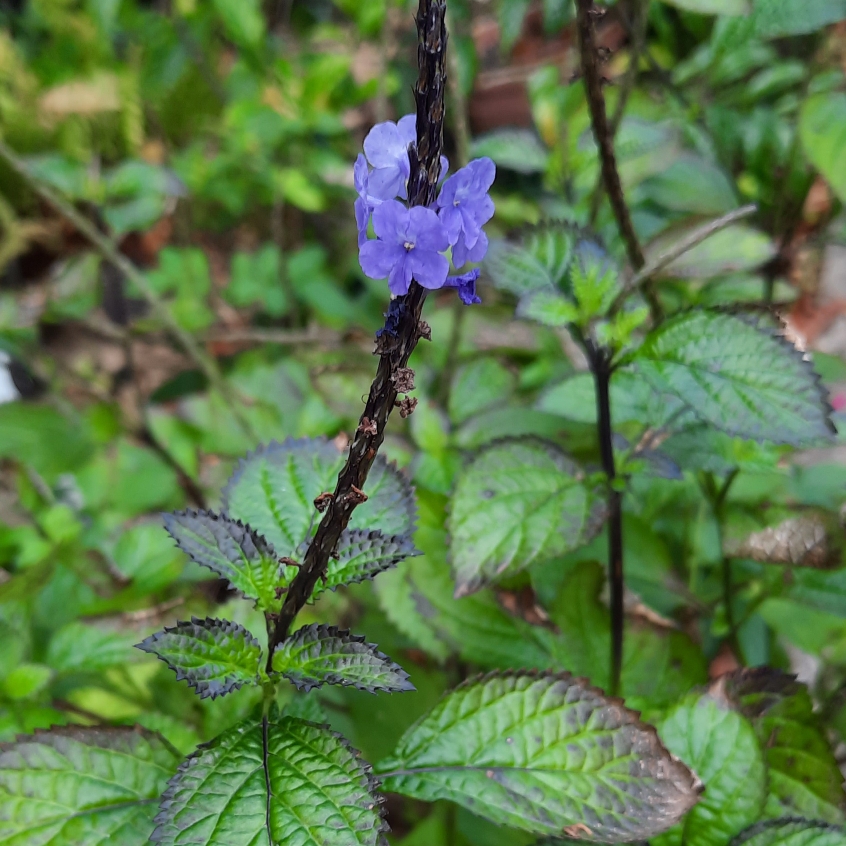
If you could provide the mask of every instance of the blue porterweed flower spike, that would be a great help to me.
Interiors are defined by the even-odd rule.
[[[388,121],[375,125],[366,136],[364,143],[364,151],[368,161],[374,169],[368,181],[368,194],[376,200],[386,200],[398,197],[407,199],[407,183],[410,173],[410,165],[408,155],[408,145],[416,143],[416,116],[410,113],[395,123]]]
[[[394,295],[405,295],[413,278],[425,288],[434,289],[443,287],[449,270],[449,262],[441,253],[450,247],[446,231],[433,210],[422,207],[407,208],[396,200],[387,200],[373,210],[373,222],[377,240],[368,241],[360,248],[360,263],[365,275],[375,279],[388,277],[389,289]]]
[[[488,240],[481,228],[494,214],[494,204],[487,192],[493,183],[496,171],[494,163],[490,158],[482,158],[473,161],[446,180],[438,198],[439,216],[447,231],[453,250],[453,262],[456,267],[461,267],[468,261],[481,261],[487,250]]]
[[[430,208],[419,206],[409,209],[406,202],[410,165],[409,150],[416,142],[416,115],[408,114],[395,123],[389,121],[378,124],[371,129],[364,142],[364,154],[357,157],[353,172],[356,193],[355,211],[361,267],[367,276],[377,279],[387,278],[392,295],[403,296],[408,292],[412,278],[427,289],[454,287],[467,305],[481,302],[476,293],[477,270],[447,279],[450,264],[445,254],[451,247],[453,264],[458,268],[470,261],[481,261],[489,243],[481,227],[493,216],[494,205],[487,193],[495,177],[495,164],[489,159],[478,159],[448,178],[449,161],[441,155],[441,192]],[[367,232],[371,216],[377,238],[369,241]]]
[[[480,275],[479,269],[474,269],[459,276],[449,276],[446,281],[444,287],[453,287],[458,289],[458,294],[462,302],[466,305],[480,304],[481,300],[476,293],[476,283]]]

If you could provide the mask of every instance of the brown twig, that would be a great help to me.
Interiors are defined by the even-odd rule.
[[[633,226],[617,167],[612,137],[606,111],[593,19],[598,13],[592,0],[576,0],[581,65],[586,95],[590,112],[594,137],[599,151],[602,179],[622,238],[625,244],[629,260],[637,271],[645,265],[643,253]],[[654,322],[660,321],[661,316],[660,304],[651,286],[646,285],[644,291]]]
[[[268,666],[270,670],[275,647],[285,638],[294,619],[311,596],[318,581],[323,574],[354,509],[361,501],[368,474],[383,441],[386,424],[398,398],[395,376],[400,369],[406,368],[410,357],[425,329],[420,321],[426,290],[413,281],[409,293],[391,303],[390,318],[379,340],[380,361],[344,467],[341,471],[331,500],[305,555],[300,569],[290,586],[269,639]],[[417,147],[409,150],[411,173],[408,184],[409,204],[429,206],[435,198],[443,144],[444,98],[446,83],[446,0],[420,0],[416,20],[418,32],[418,78],[415,90],[417,113]]]
[[[618,93],[613,114],[610,120],[608,130],[610,138],[613,142],[622,121],[627,103],[637,81],[640,60],[645,47],[648,21],[649,0],[632,0],[633,11],[630,20],[626,22],[630,40],[629,65],[621,83],[617,88]],[[590,228],[594,226],[601,202],[603,181],[601,174],[592,194],[588,220]]]

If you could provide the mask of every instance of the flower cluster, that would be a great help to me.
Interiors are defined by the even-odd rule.
[[[416,118],[412,113],[395,123],[388,121],[374,126],[364,140],[364,154],[359,154],[354,167],[354,182],[358,197],[355,202],[360,264],[365,274],[374,279],[387,278],[391,293],[398,296],[407,294],[412,278],[428,290],[454,286],[464,304],[480,303],[476,294],[477,268],[451,277],[449,254],[455,268],[482,261],[489,242],[482,228],[494,214],[494,205],[488,193],[495,177],[495,164],[488,158],[477,159],[443,181],[438,197],[431,208],[407,206],[407,183],[410,175],[409,146],[416,143]],[[368,229],[371,218],[376,239],[368,239]],[[448,162],[442,157],[442,179],[448,170]]]

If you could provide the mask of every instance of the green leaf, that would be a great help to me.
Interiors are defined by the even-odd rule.
[[[159,735],[136,728],[108,728],[54,727],[0,746],[0,841],[6,846],[103,846],[114,843],[123,846],[142,846],[148,842],[156,803],[178,762],[176,754]]]
[[[572,260],[576,236],[573,227],[562,221],[548,221],[530,229],[521,246],[499,239],[492,240],[482,268],[497,287],[521,296],[535,290],[564,285]]]
[[[491,242],[483,264],[483,269],[497,288],[508,291],[519,296],[536,289],[549,288],[553,285],[551,274],[541,261],[524,248],[497,238]]]
[[[755,317],[716,311],[691,311],[672,317],[650,333],[632,358],[637,368],[656,389],[677,396],[701,419],[735,436],[798,445],[828,437],[832,431],[826,394],[810,364],[799,351],[770,325]]]
[[[266,244],[254,253],[237,252],[233,255],[231,267],[231,280],[224,292],[226,299],[234,305],[243,308],[259,304],[267,314],[273,317],[279,317],[285,314],[289,307],[285,288],[281,281],[282,267],[280,251],[275,244]]]
[[[471,147],[473,158],[489,157],[500,167],[523,174],[542,173],[547,167],[549,153],[534,131],[526,129],[500,129],[474,139]]]
[[[743,714],[751,721],[763,750],[768,776],[768,794],[764,811],[765,815],[772,818],[796,816],[842,825],[846,808],[842,774],[805,685],[797,682],[795,676],[765,667],[737,671],[727,678],[726,689]]]
[[[802,34],[814,32],[828,25],[846,18],[846,0],[755,0],[752,24],[756,35],[760,38],[768,39]]]
[[[743,831],[731,842],[731,846],[846,846],[846,833],[841,827],[807,819],[778,819],[761,822]]]
[[[689,696],[670,712],[659,727],[659,733],[667,748],[695,771],[705,786],[704,797],[682,822],[657,842],[662,845],[684,843],[690,846],[724,846],[735,835],[759,818],[766,794],[766,773],[761,751],[753,728],[749,721],[732,709],[718,688],[714,695]]]
[[[610,844],[649,838],[676,822],[697,801],[699,786],[694,775],[662,746],[653,728],[638,721],[636,714],[570,675],[519,673],[493,674],[463,683],[404,734],[393,756],[378,766],[384,789],[427,801],[448,799],[493,822],[542,835],[568,834]]]
[[[842,153],[846,145],[846,93],[828,92],[815,95],[807,99],[802,106],[799,123],[799,132],[804,152],[813,165],[818,169],[842,202],[846,202],[846,170],[842,165]]]
[[[229,515],[243,521],[266,538],[280,555],[292,557],[300,545],[309,538],[320,519],[313,500],[322,493],[334,491],[338,474],[345,460],[335,446],[324,439],[289,439],[282,443],[273,442],[256,450],[241,461],[222,492],[223,506]],[[368,478],[366,493],[369,499],[355,510],[348,528],[378,530],[387,535],[405,535],[413,529],[415,515],[414,495],[407,478],[394,466],[378,455]]]
[[[125,664],[131,654],[129,650],[134,643],[135,638],[130,634],[76,621],[73,621],[56,632],[50,640],[46,660],[49,665],[59,673],[83,672],[92,673],[100,672],[111,667]]]
[[[273,846],[277,844],[297,844],[301,846],[383,846],[385,826],[380,815],[380,799],[374,792],[375,785],[369,773],[370,768],[359,759],[358,754],[336,733],[289,716],[276,721],[243,721],[197,749],[180,766],[164,794],[151,841],[162,846]]]
[[[455,375],[449,397],[449,418],[456,423],[462,423],[478,413],[492,407],[505,404],[513,392],[516,380],[514,373],[501,364],[496,359],[487,357],[477,359],[459,368]]]
[[[275,589],[284,582],[280,572],[279,556],[267,540],[249,526],[213,512],[189,510],[164,515],[165,527],[178,546],[197,563],[211,570],[231,583],[233,587],[246,597],[255,600],[256,607],[262,610],[278,610],[281,601]]]
[[[373,693],[377,690],[401,692],[414,690],[406,672],[377,649],[376,645],[365,642],[364,637],[352,635],[347,631],[341,631],[335,626],[312,624],[296,631],[276,648],[273,658],[273,670],[285,676],[299,689],[306,691],[327,684],[350,686]]]
[[[240,47],[258,48],[265,36],[265,20],[262,13],[260,0],[212,0],[212,4],[220,17],[226,30],[227,35]]]
[[[706,159],[685,153],[661,173],[655,175],[642,185],[642,190],[649,199],[666,209],[702,215],[718,216],[726,213],[737,207],[738,203],[733,183],[721,168]],[[747,0],[739,0],[741,4]]]
[[[43,690],[49,683],[52,676],[51,668],[42,664],[28,663],[21,663],[6,676],[0,688],[9,699],[16,700],[31,699]]]
[[[467,595],[504,574],[518,572],[533,563],[561,555],[589,539],[601,527],[599,502],[581,480],[577,466],[552,444],[528,440],[501,442],[481,452],[458,478],[452,503],[450,521],[452,566],[457,582],[456,597]]]
[[[675,396],[660,393],[636,373],[633,368],[622,368],[612,374],[610,389],[612,416],[615,426],[627,422],[637,422],[654,427],[660,427],[685,407]],[[578,422],[595,423],[597,418],[594,379],[590,373],[578,373],[547,389],[537,402],[537,408]]]
[[[501,34],[501,49],[505,53],[511,50],[520,35],[525,17],[528,11],[530,4],[529,0],[500,0],[498,15]]]
[[[562,327],[579,321],[579,310],[576,305],[560,293],[553,290],[541,289],[530,293],[521,299],[517,312],[519,317],[533,320],[547,326],[554,328]]]
[[[436,533],[426,555],[408,562],[396,571],[374,582],[384,612],[397,628],[438,661],[444,661],[450,653],[458,655],[464,660],[486,668],[521,668],[542,669],[557,668],[552,642],[555,636],[546,628],[531,625],[521,618],[507,612],[490,591],[481,591],[457,600],[453,597],[454,585],[450,571],[444,557],[446,534]]]
[[[735,224],[717,232],[684,253],[659,272],[658,276],[704,279],[723,274],[749,271],[761,266],[775,255],[775,247],[769,236],[745,224]],[[673,228],[673,230],[656,238],[646,250],[648,260],[654,259],[689,234],[691,227]]]
[[[751,10],[751,0],[662,0],[664,2],[682,9],[704,15],[747,15]]]
[[[204,620],[192,616],[191,622],[181,621],[174,626],[155,633],[136,646],[143,651],[154,654],[175,671],[178,680],[186,680],[201,698],[214,698],[228,694],[247,684],[258,683],[261,648],[257,640],[241,625],[231,621],[208,618]]]
[[[415,547],[413,541],[405,535],[384,536],[380,532],[361,529],[346,530],[342,534],[338,544],[337,558],[330,558],[324,580],[320,580],[312,596],[316,597],[324,590],[372,579],[377,575],[395,566],[404,559],[421,554]],[[289,574],[295,571],[288,569]]]

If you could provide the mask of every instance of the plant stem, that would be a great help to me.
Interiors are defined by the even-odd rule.
[[[347,460],[339,475],[335,491],[305,555],[301,567],[289,588],[269,640],[267,665],[270,670],[274,650],[285,638],[294,619],[309,599],[357,505],[363,501],[361,494],[371,467],[384,438],[385,426],[398,398],[394,377],[401,368],[405,368],[419,340],[429,330],[420,321],[426,290],[413,281],[409,293],[391,304],[391,313],[397,316],[396,332],[384,334],[377,345],[380,361],[357,429],[350,446]],[[418,32],[418,78],[415,90],[417,113],[417,148],[411,147],[409,153],[411,168],[408,191],[410,205],[430,206],[435,198],[443,146],[444,97],[446,87],[446,0],[420,0],[416,20]]]
[[[615,108],[608,127],[609,136],[613,142],[622,120],[628,100],[637,80],[640,60],[645,47],[648,21],[649,0],[632,0],[632,15],[627,27],[630,39],[630,51],[629,66],[619,87]],[[588,222],[589,227],[594,226],[601,202],[603,180],[600,175],[591,198]]]
[[[143,272],[121,253],[112,240],[106,236],[71,204],[32,174],[26,164],[4,142],[0,141],[0,158],[37,194],[71,223],[87,239],[103,258],[120,271],[126,279],[133,282],[156,315],[160,319],[176,342],[203,372],[212,387],[217,390],[229,401],[233,413],[246,434],[258,441],[247,418],[243,415],[238,398],[225,381],[214,358],[208,355],[176,320],[150,284]]]
[[[606,350],[595,347],[589,340],[586,345],[594,379],[598,421],[598,436],[601,459],[606,478],[606,489],[608,516],[608,578],[610,593],[611,633],[610,674],[609,694],[614,697],[620,693],[624,626],[624,568],[622,506],[622,492],[615,488],[616,473],[610,400],[610,380],[613,370],[610,357]]]
[[[735,656],[741,664],[745,664],[743,653],[737,634],[737,624],[734,613],[733,602],[732,558],[723,552],[723,526],[725,501],[731,487],[739,472],[739,468],[734,468],[728,473],[721,486],[717,489],[713,474],[706,474],[701,487],[710,500],[714,516],[717,523],[718,535],[721,553],[721,564],[723,599],[727,624],[729,629],[727,640]]]
[[[602,79],[599,68],[598,55],[592,18],[597,14],[592,0],[576,0],[581,64],[586,95],[591,117],[593,133],[599,151],[602,179],[632,266],[638,271],[644,266],[645,260],[627,207],[614,153],[613,140],[608,121],[602,89]],[[662,313],[657,296],[649,284],[643,289],[654,322],[660,321]]]

